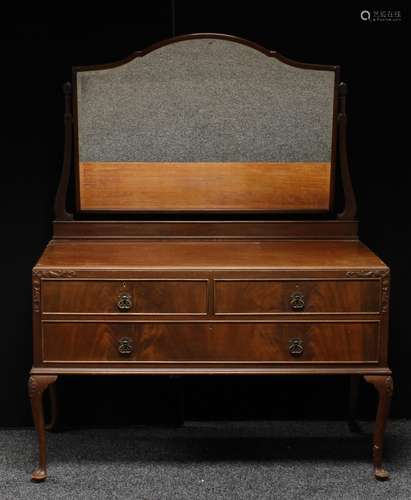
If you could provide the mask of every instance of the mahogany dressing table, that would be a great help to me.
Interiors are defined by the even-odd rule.
[[[389,478],[382,464],[383,439],[392,391],[392,377],[387,362],[389,290],[389,268],[358,239],[355,198],[351,183],[346,152],[346,85],[339,80],[339,67],[298,63],[240,38],[212,33],[182,36],[157,44],[118,62],[101,66],[73,68],[73,85],[65,84],[65,139],[64,162],[56,199],[53,237],[33,270],[33,315],[34,361],[28,382],[35,426],[39,437],[39,463],[31,477],[38,482],[47,478],[43,392],[50,388],[53,426],[57,405],[54,384],[60,375],[250,374],[347,375],[351,378],[351,415],[353,419],[360,377],[375,386],[379,397],[373,445],[374,474],[377,479]],[[67,212],[66,199],[71,171],[75,177],[76,213]],[[337,212],[334,193],[338,181],[344,196],[344,206]]]

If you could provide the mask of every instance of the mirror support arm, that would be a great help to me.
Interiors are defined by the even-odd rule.
[[[355,194],[353,189],[349,167],[347,149],[347,123],[346,106],[347,84],[342,81],[339,85],[339,102],[338,125],[338,146],[340,171],[344,195],[344,210],[336,216],[339,219],[351,220],[355,219],[357,210],[357,204]]]
[[[347,126],[346,103],[347,86],[343,81],[339,86],[338,142],[340,170],[345,202],[343,211],[337,215],[337,219],[351,220],[355,218],[357,209],[356,198],[353,189],[349,168],[347,150]],[[72,154],[72,99],[72,90],[70,82],[66,82],[63,87],[65,102],[64,125],[64,148],[63,165],[59,183],[55,198],[54,209],[55,220],[62,221],[73,220],[73,215],[67,211],[66,204]]]
[[[72,87],[70,82],[66,82],[63,86],[63,90],[65,101],[64,126],[64,148],[63,165],[54,205],[54,212],[55,220],[60,221],[64,221],[73,220],[73,215],[66,210],[66,205],[68,186],[70,175],[72,152],[72,129],[73,125],[72,114]]]

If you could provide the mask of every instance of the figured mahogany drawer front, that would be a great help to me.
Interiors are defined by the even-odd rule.
[[[145,314],[207,314],[207,280],[141,280],[131,281],[79,280],[44,280],[42,284],[42,312],[73,313],[122,313]]]
[[[378,358],[379,332],[379,323],[370,321],[358,323],[345,322],[285,323],[155,323],[43,322],[43,361],[48,362],[105,362],[208,361],[304,362],[334,362],[338,363],[351,362],[376,362]]]
[[[348,280],[334,281],[330,280],[316,281],[309,280],[293,281],[257,280],[215,280],[215,314],[262,314],[300,312],[318,313],[337,312],[343,313],[378,312],[380,307],[380,286],[378,280]]]

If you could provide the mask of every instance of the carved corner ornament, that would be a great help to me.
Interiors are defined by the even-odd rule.
[[[386,377],[385,382],[386,391],[389,397],[391,397],[393,393],[394,388],[393,379],[390,375],[389,377]]]
[[[372,270],[374,271],[366,270],[360,270],[358,271],[347,271],[345,275],[349,278],[379,278],[381,281],[381,312],[387,312],[389,304],[389,296],[390,274],[390,270]]]
[[[40,312],[41,292],[41,278],[71,278],[76,276],[76,272],[72,270],[44,270],[35,269],[33,272],[33,278],[32,282],[33,292],[33,312]]]
[[[393,379],[391,375],[386,376],[376,375],[367,375],[363,377],[367,382],[373,385],[379,393],[382,393],[391,398],[393,394],[394,386]]]
[[[28,389],[29,397],[31,398],[35,397],[34,396],[39,390],[38,384],[36,382],[36,378],[32,376],[30,376],[28,382]]]
[[[30,375],[28,382],[28,391],[30,399],[32,399],[37,396],[41,394],[49,385],[54,383],[57,379],[57,375],[40,375],[42,376],[34,375]]]

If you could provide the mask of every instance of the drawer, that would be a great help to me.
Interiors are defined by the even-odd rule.
[[[131,281],[105,280],[69,280],[42,280],[42,311],[50,313],[121,313],[144,314],[207,314],[207,280],[141,280]]]
[[[305,312],[312,313],[359,313],[378,312],[380,308],[380,285],[379,280],[342,280],[338,281],[326,280],[277,281],[273,280],[215,280],[215,314],[267,314]]]
[[[297,363],[312,362],[344,363],[357,362],[376,362],[378,358],[379,334],[379,321],[355,322],[328,322],[224,323],[187,323],[149,322],[144,323],[96,322],[45,322],[43,324],[43,358],[45,362],[127,362],[134,361],[143,362],[222,361],[293,362]]]

